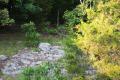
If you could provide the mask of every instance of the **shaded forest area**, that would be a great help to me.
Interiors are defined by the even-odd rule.
[[[11,29],[15,30],[13,29],[18,29],[21,24],[26,23],[32,21],[36,24],[39,29],[39,30],[48,24],[49,26],[54,27],[58,25],[62,24],[66,21],[63,19],[63,15],[66,10],[71,10],[75,8],[77,4],[78,5],[79,4],[79,0],[67,0],[63,1],[59,0],[56,1],[56,0],[28,0],[5,0],[0,1],[0,9],[5,9],[6,7],[7,11],[3,13],[1,13],[1,17],[2,15],[9,18],[14,19],[14,22],[16,22],[12,25],[7,24],[7,21],[6,24],[2,25],[4,27],[0,27],[1,28],[6,28],[7,30]],[[5,27],[6,26],[8,27]]]

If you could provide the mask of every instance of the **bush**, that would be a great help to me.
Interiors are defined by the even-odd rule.
[[[44,30],[45,33],[52,34],[57,34],[58,32],[56,28],[51,28],[45,27]]]
[[[66,11],[64,15],[64,17],[66,21],[66,23],[68,27],[73,27],[78,24],[80,23],[80,19],[86,20],[86,11],[85,11],[87,7],[85,4],[80,4],[82,5],[79,5],[74,9],[71,11]]]
[[[45,63],[40,66],[35,68],[27,68],[25,69],[20,77],[20,80],[67,80],[67,78],[63,75],[61,74],[61,70],[59,69],[61,69],[57,64],[49,63]]]
[[[65,16],[63,16],[66,21],[66,25],[68,29],[68,32],[72,33],[70,32],[75,32],[74,28],[75,30],[75,27],[73,27],[81,22],[80,19],[84,19],[85,21],[86,17],[86,10],[85,12],[86,7],[83,3],[82,5],[78,5],[76,8],[71,11],[66,11],[64,15]]]
[[[32,47],[33,46],[37,46],[39,43],[40,39],[39,38],[40,34],[37,32],[36,31],[35,24],[32,22],[24,24],[21,26],[23,30],[24,30],[26,34],[25,33],[26,39],[26,45],[30,47],[31,46]]]
[[[91,61],[93,61],[94,66],[97,68],[100,73],[104,74],[114,80],[114,79],[116,80],[120,79],[120,32],[119,34],[120,26],[120,10],[119,12],[120,3],[116,0],[117,1],[110,0],[110,1],[105,3],[101,2],[98,4],[97,9],[97,10],[86,9],[88,20],[87,22],[81,22],[81,24],[77,25],[78,29],[78,33],[81,33],[79,34],[75,34],[77,35],[77,39],[75,41],[77,46],[85,53],[89,55]]]
[[[14,19],[9,18],[9,13],[7,9],[2,9],[4,10],[0,10],[0,25],[5,26],[6,25],[10,25],[14,23],[15,22]]]

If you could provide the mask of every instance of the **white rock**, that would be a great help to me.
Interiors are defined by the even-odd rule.
[[[31,63],[29,60],[25,59],[21,59],[21,62],[27,65]]]
[[[4,55],[0,55],[0,59],[1,61],[5,61],[9,58],[8,57]]]
[[[42,51],[49,52],[51,48],[51,45],[48,43],[41,43],[40,42],[39,47]]]
[[[53,61],[55,59],[52,57],[47,57],[46,59],[49,61]]]
[[[1,77],[0,80],[3,80]]]
[[[42,64],[42,61],[39,61],[35,63],[38,65]]]
[[[30,66],[30,67],[34,67],[38,65],[41,65],[42,63],[42,61],[37,61],[39,62],[33,62]]]

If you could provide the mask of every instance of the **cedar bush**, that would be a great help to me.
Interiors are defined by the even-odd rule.
[[[39,38],[40,34],[37,32],[36,31],[35,24],[32,22],[24,24],[21,26],[25,33],[26,39],[26,45],[30,47],[37,46],[39,44],[40,40]]]
[[[97,9],[95,10],[91,8],[92,9],[86,9],[88,21],[86,22],[81,21],[81,22],[82,23],[77,25],[78,30],[77,37],[75,40],[76,44],[84,53],[88,54],[90,59],[93,63],[93,65],[97,68],[99,72],[105,75],[110,77],[112,80],[116,80],[120,79],[120,4],[119,0],[110,0],[109,2],[103,3],[103,1],[99,2],[98,6],[97,4]]]

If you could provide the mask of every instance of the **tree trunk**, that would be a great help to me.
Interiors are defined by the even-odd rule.
[[[59,26],[59,17],[60,13],[58,9],[57,16],[57,26]]]
[[[80,0],[80,3],[82,3],[82,0]]]

